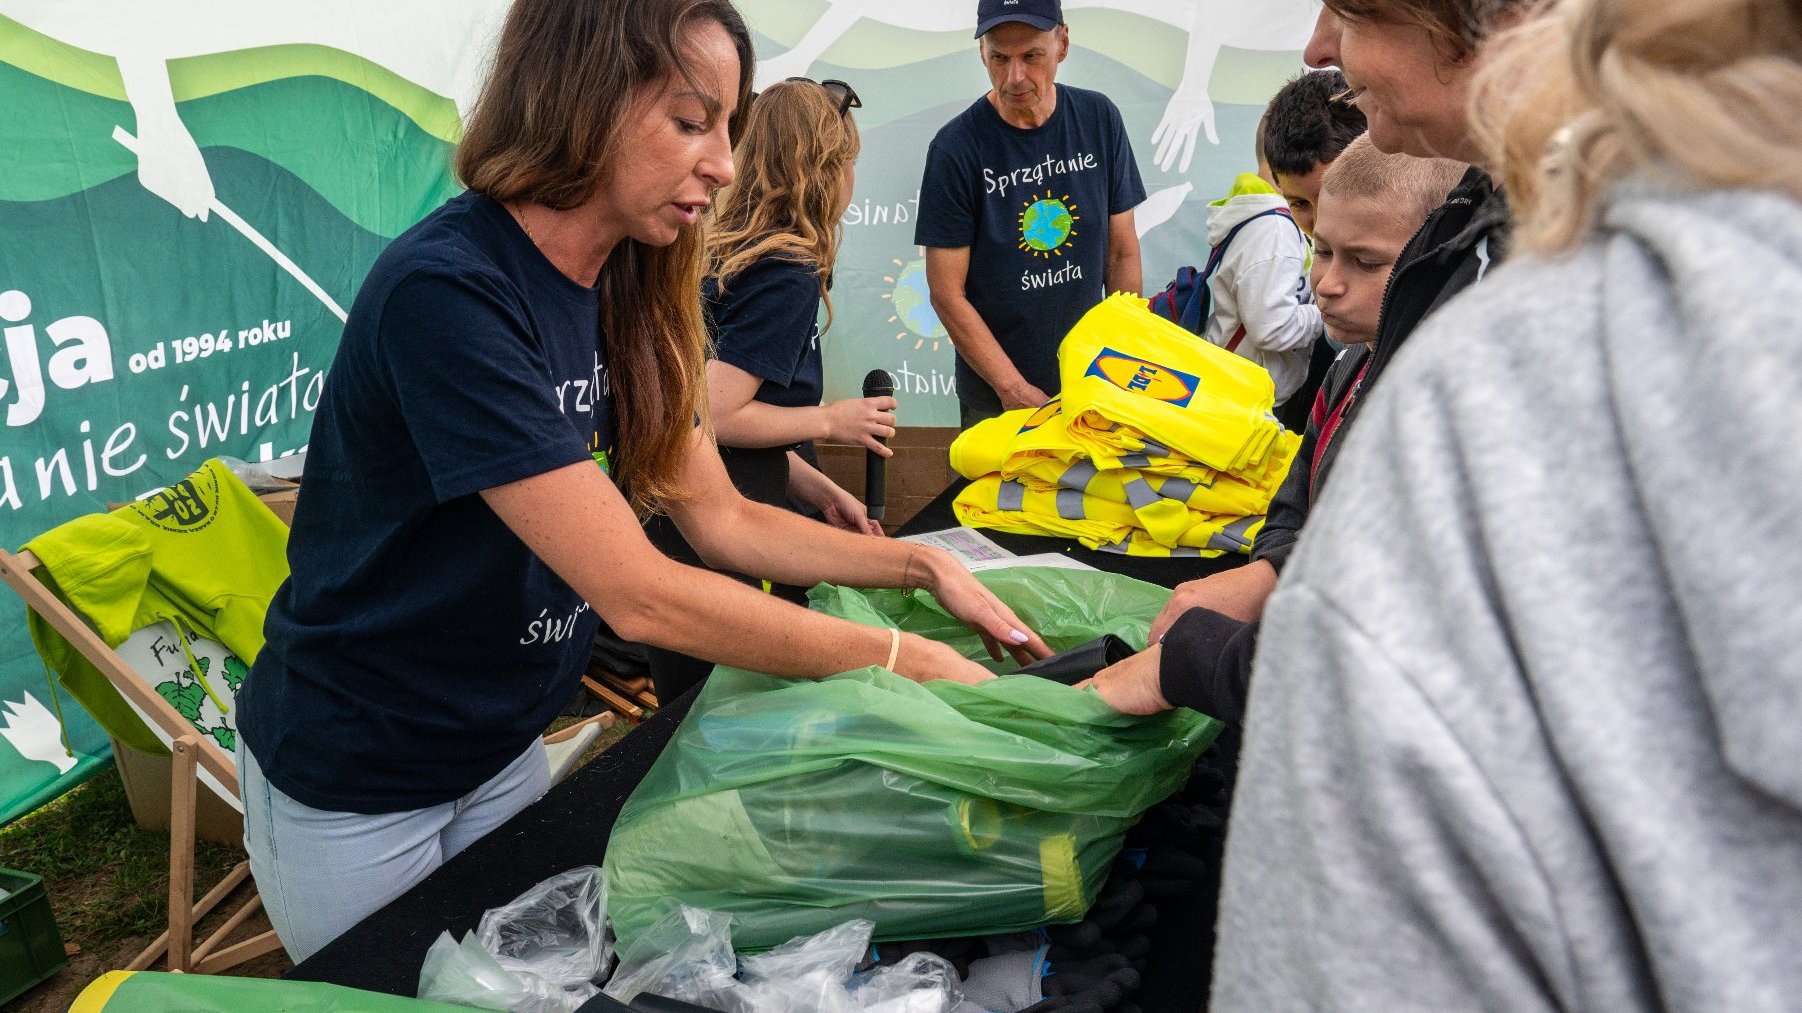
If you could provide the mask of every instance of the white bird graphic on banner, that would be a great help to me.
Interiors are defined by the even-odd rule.
[[[1156,147],[1154,160],[1162,170],[1188,172],[1198,136],[1205,134],[1210,144],[1219,144],[1209,83],[1222,47],[1256,50],[1299,50],[1305,45],[1319,10],[1315,0],[1066,0],[1065,9],[1103,8],[1134,13],[1188,33],[1182,75],[1150,140]],[[975,29],[975,4],[969,0],[921,0],[899,5],[869,0],[828,0],[828,7],[795,45],[781,55],[758,62],[758,87],[792,76],[804,76],[823,53],[860,19],[933,32]]]
[[[8,9],[7,16],[53,39],[115,58],[135,120],[135,134],[116,128],[112,136],[139,157],[139,184],[189,217],[205,222],[216,213],[290,274],[342,321],[347,314],[325,290],[265,237],[219,201],[201,150],[178,114],[167,70],[170,60],[273,46],[320,45],[352,53],[433,93],[454,100],[461,115],[469,110],[480,87],[484,60],[509,4],[502,0],[396,0],[375,5],[342,1],[301,4],[244,2],[240,0],[186,0],[179,8],[135,2],[77,3],[37,0]]]
[[[62,741],[61,727],[55,715],[26,690],[23,701],[0,701],[0,734],[24,759],[55,764],[59,774],[68,774],[77,765],[77,756],[71,754]]]

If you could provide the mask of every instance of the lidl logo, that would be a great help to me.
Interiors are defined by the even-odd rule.
[[[1085,375],[1099,377],[1122,389],[1143,395],[1181,407],[1187,407],[1200,385],[1199,377],[1121,353],[1110,348],[1104,348],[1091,364]]]
[[[1061,400],[1054,397],[1032,413],[1020,427],[1017,433],[1026,433],[1039,427],[1058,415],[1061,410]]]

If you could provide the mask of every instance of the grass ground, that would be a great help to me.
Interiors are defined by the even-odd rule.
[[[5,1013],[63,1013],[81,990],[105,971],[122,968],[166,927],[169,849],[167,832],[136,826],[117,769],[111,767],[75,790],[0,830],[0,866],[42,876],[59,930],[71,952],[69,966],[5,1006]],[[245,858],[241,846],[199,841],[196,846],[195,895],[200,897]],[[234,975],[277,978],[293,966],[280,950],[231,970]],[[582,763],[620,739],[631,727],[622,721],[601,735]],[[238,905],[228,900],[213,917],[202,923],[199,938]],[[269,927],[261,912],[235,938],[244,938]],[[560,719],[553,730],[578,719]]]

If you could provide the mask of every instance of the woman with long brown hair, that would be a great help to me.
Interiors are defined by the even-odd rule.
[[[893,397],[853,398],[822,405],[823,365],[820,341],[832,322],[831,281],[841,237],[840,220],[851,197],[860,139],[851,111],[862,103],[846,82],[791,79],[771,85],[754,98],[734,155],[735,179],[717,194],[708,237],[703,297],[715,353],[706,366],[709,406],[721,457],[737,489],[749,499],[777,506],[800,504],[837,528],[880,536],[882,527],[868,517],[863,505],[819,470],[812,440],[859,444],[885,457],[892,452],[880,441],[894,433]],[[660,699],[673,699],[707,676],[713,662],[654,647],[649,652],[650,668]],[[654,542],[679,561],[699,562],[699,557],[664,516],[646,526]],[[779,583],[771,592],[805,604],[805,588]],[[827,326],[816,323],[823,303]]]
[[[835,530],[742,498],[726,476],[705,426],[700,217],[734,172],[730,148],[753,73],[749,33],[728,0],[518,0],[509,14],[489,80],[467,127],[456,165],[468,189],[393,242],[372,268],[356,299],[316,417],[289,549],[292,574],[270,608],[266,643],[239,695],[240,767],[251,866],[277,931],[293,958],[301,960],[539,795],[549,779],[539,735],[576,689],[601,617],[620,635],[759,671],[805,679],[876,664],[913,679],[983,680],[987,672],[941,644],[822,616],[664,557],[642,535],[640,516],[664,510],[709,564],[784,582],[919,587],[1021,657],[1050,652],[948,555]]]

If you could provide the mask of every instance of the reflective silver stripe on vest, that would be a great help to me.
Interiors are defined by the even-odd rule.
[[[1197,484],[1187,479],[1173,477],[1165,479],[1158,491],[1162,497],[1187,503],[1198,490]]]
[[[1058,514],[1061,518],[1069,520],[1087,520],[1084,508],[1084,494],[1074,489],[1058,489],[1055,501]]]
[[[1072,465],[1058,476],[1058,486],[1084,493],[1099,471],[1090,459],[1083,459]]]
[[[1158,456],[1167,457],[1174,456],[1172,451],[1168,448],[1148,438],[1142,440],[1146,452]]]
[[[1247,535],[1248,530],[1263,519],[1263,515],[1249,515],[1232,522],[1210,537],[1208,548],[1231,552],[1242,553],[1250,552],[1253,539]]]
[[[1182,558],[1202,556],[1201,550],[1190,547],[1177,547],[1160,550],[1156,555]],[[1135,555],[1130,550],[1130,538],[1122,541],[1101,546],[1097,551],[1126,555]],[[1153,555],[1142,553],[1138,555]]]
[[[1019,482],[1014,480],[1002,481],[997,496],[997,509],[1004,511],[1023,511],[1025,502],[1026,490],[1025,486]]]
[[[1127,468],[1143,469],[1150,466],[1150,458],[1146,455],[1141,453],[1122,456],[1119,460],[1121,466]]]
[[[1129,504],[1134,510],[1144,509],[1159,502],[1161,498],[1144,478],[1134,478],[1125,482],[1124,487]]]

